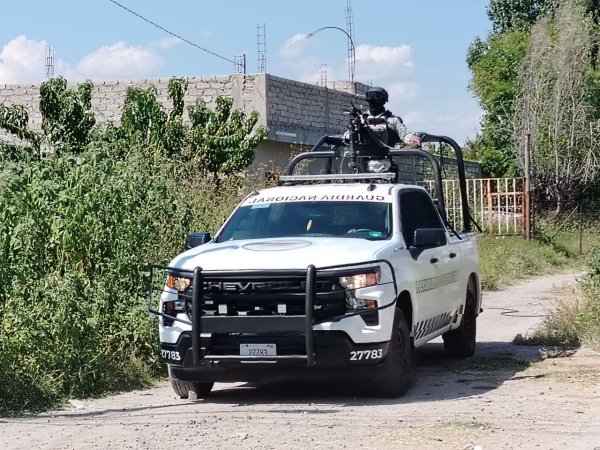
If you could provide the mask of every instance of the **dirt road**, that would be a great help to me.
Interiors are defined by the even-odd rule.
[[[495,449],[591,449],[600,448],[600,355],[584,349],[571,357],[532,362],[540,356],[537,348],[511,345],[511,341],[517,333],[524,334],[539,323],[554,301],[575,278],[571,274],[539,278],[505,291],[485,293],[484,312],[480,317],[477,356],[467,361],[456,361],[446,358],[440,341],[418,351],[418,364],[415,382],[406,397],[396,401],[354,397],[346,388],[335,385],[294,383],[255,387],[241,383],[217,385],[213,396],[207,401],[178,400],[166,383],[152,389],[81,402],[62,410],[31,417],[0,420],[0,447],[12,449],[197,448],[351,448],[380,449],[384,448]]]

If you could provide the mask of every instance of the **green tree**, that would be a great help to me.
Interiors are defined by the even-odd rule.
[[[590,14],[587,2],[576,0],[564,0],[556,9],[553,20],[547,19],[539,21],[532,30],[532,42],[520,76],[520,89],[515,118],[515,136],[524,136],[527,132],[532,135],[535,186],[539,196],[539,201],[560,213],[571,203],[578,200],[588,184],[593,184],[600,170],[600,145],[597,138],[600,130],[598,93],[596,89],[597,74],[594,47],[600,39],[600,33]],[[524,145],[517,145],[522,160]]]
[[[502,176],[514,174],[516,166],[513,138],[513,124],[514,102],[519,90],[518,82],[520,66],[527,53],[529,34],[523,31],[513,30],[508,32],[492,36],[485,41],[478,39],[472,45],[469,51],[467,61],[472,73],[470,87],[479,99],[484,115],[482,123],[482,133],[478,140],[479,156],[484,173],[493,176]]]
[[[229,99],[219,98],[214,111],[199,102],[189,110],[191,121],[184,121],[186,80],[172,79],[167,87],[174,107],[167,115],[153,88],[128,90],[121,124],[100,132],[89,115],[91,104],[89,83],[72,92],[61,79],[45,85],[41,108],[44,116],[43,134],[29,131],[27,112],[23,107],[0,107],[0,125],[24,141],[52,144],[53,152],[41,154],[38,147],[36,158],[5,158],[0,168],[0,399],[0,414],[46,408],[66,398],[94,395],[144,384],[159,370],[156,323],[149,320],[146,305],[146,285],[143,274],[149,261],[166,263],[181,247],[186,233],[195,229],[216,230],[243,193],[235,177],[221,177],[244,169],[253,159],[253,149],[267,131],[256,126],[258,116],[233,109]],[[219,180],[218,186],[206,173]]]
[[[40,89],[40,111],[42,115],[42,127],[46,140],[54,152],[60,152],[67,151],[73,153],[80,153],[90,141],[92,131],[96,122],[91,107],[91,92],[93,85],[89,80],[78,85],[76,90],[67,89],[67,81],[61,77],[55,77],[41,84]]]
[[[35,155],[39,157],[42,138],[41,134],[31,131],[28,124],[29,118],[27,110],[21,105],[6,106],[0,103],[0,128],[17,137],[23,145],[11,145],[2,143],[0,146],[0,156],[12,160]]]
[[[554,0],[491,0],[487,10],[488,17],[492,23],[493,33],[500,34],[515,30],[522,31],[528,31],[535,22],[545,13],[549,11],[554,4]]]
[[[188,107],[189,125],[184,122],[183,115],[185,109],[184,98],[187,87],[187,80],[173,77],[168,83],[168,97],[174,104],[169,115],[158,101],[155,87],[144,89],[133,87],[128,89],[121,120],[121,125],[116,134],[128,142],[132,140],[163,151],[166,155],[185,161],[195,161],[203,172],[216,178],[221,175],[231,175],[241,172],[252,163],[254,156],[254,148],[266,137],[267,131],[264,127],[255,127],[258,121],[258,113],[254,112],[249,114],[233,108],[232,98],[217,97],[215,110],[209,108],[203,100],[198,99],[194,105]]]
[[[190,151],[207,173],[215,177],[220,174],[229,175],[237,173],[249,166],[252,162],[254,157],[254,148],[266,137],[267,131],[264,127],[259,127],[253,132],[255,126],[258,120],[258,113],[253,112],[248,115],[242,111],[232,109],[232,98],[219,97],[214,111],[209,109],[202,100],[197,100],[196,104],[189,108],[189,114],[191,122]]]
[[[81,153],[90,141],[95,124],[95,118],[91,108],[91,91],[93,86],[91,82],[87,81],[78,85],[76,90],[68,89],[66,80],[60,76],[44,82],[40,85],[40,110],[42,117],[42,133],[31,130],[28,123],[29,119],[27,111],[23,106],[19,105],[8,107],[0,104],[0,127],[19,138],[25,144],[17,146],[19,151],[13,152],[22,156],[27,153],[34,153],[37,157],[41,156],[41,150],[45,147],[50,153],[61,153],[65,151],[72,153]],[[3,148],[15,150],[14,146],[8,147]]]

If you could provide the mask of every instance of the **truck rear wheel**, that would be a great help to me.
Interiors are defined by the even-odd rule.
[[[467,289],[465,309],[460,325],[457,329],[449,331],[443,334],[444,349],[450,356],[462,358],[474,356],[476,344],[476,321],[477,317],[476,304],[476,297],[470,284]]]
[[[205,398],[209,395],[213,387],[214,383],[211,382],[207,383],[201,383],[179,380],[175,376],[169,367],[169,376],[171,383],[172,389],[181,399],[185,399],[189,398],[189,392],[195,393],[198,399]]]
[[[404,314],[400,309],[396,309],[395,313],[392,337],[390,341],[388,354],[383,367],[384,374],[374,387],[374,393],[379,396],[390,398],[396,398],[405,394],[410,384],[414,357],[414,350],[411,343],[408,323]]]

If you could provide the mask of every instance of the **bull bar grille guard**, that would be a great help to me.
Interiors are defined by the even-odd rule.
[[[328,276],[345,276],[360,273],[376,265],[384,265],[389,268],[392,281],[377,285],[392,284],[394,288],[394,300],[382,306],[343,314],[327,320],[329,322],[336,322],[344,319],[390,308],[396,304],[398,291],[394,269],[388,260],[374,260],[363,262],[317,268],[313,265],[309,265],[306,270],[260,270],[238,271],[205,271],[198,267],[192,270],[186,270],[158,264],[150,264],[148,294],[148,311],[152,314],[174,321],[192,326],[192,363],[195,368],[203,360],[271,361],[284,360],[306,360],[308,368],[314,364],[313,326],[316,325],[313,314],[316,295],[317,274],[321,272]],[[203,315],[204,289],[205,280],[217,281],[240,278],[251,279],[258,277],[271,277],[276,279],[286,277],[302,277],[306,280],[304,298],[304,315],[286,316],[282,315],[218,316]],[[201,333],[248,333],[257,332],[304,332],[306,355],[250,356],[228,355],[204,355],[201,346]],[[192,313],[191,321],[182,319],[158,310],[152,305],[155,301],[155,276],[157,271],[191,279],[192,293],[191,297]],[[173,293],[163,288],[159,291]]]

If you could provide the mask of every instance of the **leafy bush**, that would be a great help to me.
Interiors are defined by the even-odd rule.
[[[156,101],[154,90],[129,90],[120,127],[110,126],[103,130],[95,127],[90,98],[91,84],[85,83],[75,91],[67,89],[65,80],[54,78],[41,87],[43,133],[29,131],[26,110],[0,105],[0,127],[21,138],[23,145],[0,145],[0,348],[0,414],[45,409],[66,398],[93,395],[149,383],[160,369],[156,324],[146,310],[146,282],[144,275],[148,262],[167,262],[182,249],[185,234],[193,230],[216,231],[244,192],[244,180],[235,174],[253,161],[253,147],[265,136],[265,129],[252,130],[258,117],[231,109],[231,101],[221,99],[215,112],[202,105],[201,110],[221,141],[205,143],[212,136],[198,124],[184,125],[181,119],[184,82],[173,79],[168,91],[175,104],[170,115]],[[211,156],[192,152],[196,145],[212,150]],[[49,153],[39,153],[44,145]],[[210,158],[219,159],[212,167]],[[197,133],[204,141],[193,138]]]
[[[567,347],[578,347],[582,342],[600,351],[600,248],[596,248],[589,260],[589,271],[585,278],[581,280],[574,296],[563,299],[552,313],[545,321],[542,328],[532,337],[536,344],[543,345],[551,345]]]
[[[215,230],[238,200],[239,183],[233,180],[220,184],[218,192],[211,182],[200,177],[199,170],[141,147],[133,149],[125,160],[114,159],[108,146],[87,149],[79,156],[54,156],[31,163],[12,163],[5,167],[0,178],[0,247],[3,257],[0,276],[0,412],[46,407],[65,397],[89,395],[146,383],[159,368],[155,322],[149,319],[145,304],[145,284],[141,273],[149,261],[166,261],[181,249],[185,234],[193,229]]]

